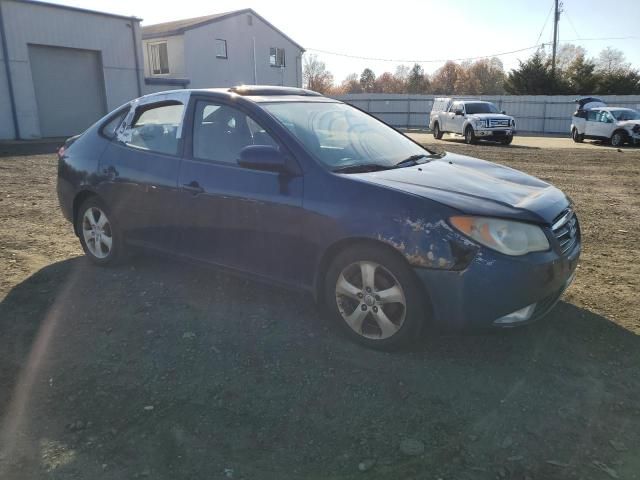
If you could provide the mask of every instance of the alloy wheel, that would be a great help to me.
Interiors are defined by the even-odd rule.
[[[351,264],[341,271],[336,283],[335,294],[338,309],[343,319],[352,330],[363,337],[376,340],[386,339],[397,333],[403,325],[406,315],[406,301],[403,289],[397,278],[383,266],[371,261],[361,261]]]
[[[85,211],[82,220],[82,233],[87,248],[94,257],[101,259],[108,257],[111,252],[113,245],[113,234],[110,222],[104,211],[97,207],[93,206]]]

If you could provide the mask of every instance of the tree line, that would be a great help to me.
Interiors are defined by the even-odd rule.
[[[359,74],[353,73],[337,84],[325,64],[314,55],[306,56],[303,69],[304,87],[329,95],[339,95],[353,93],[396,93],[454,95],[497,95],[501,94],[528,95],[574,94],[579,95],[640,94],[640,72],[629,64],[620,50],[609,47],[601,51],[597,57],[589,59],[584,48],[570,44],[560,46],[557,56],[555,71],[552,67],[551,55],[542,48],[525,60],[519,62],[519,67],[505,73],[502,61],[495,57],[461,62],[448,61],[440,68],[430,75],[417,63],[412,66],[399,65],[393,73],[387,71],[377,76],[371,68],[366,68]]]

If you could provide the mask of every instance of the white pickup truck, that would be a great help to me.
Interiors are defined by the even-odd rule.
[[[458,100],[454,101],[450,98],[435,98],[430,116],[429,127],[433,132],[435,139],[441,139],[444,133],[451,133],[463,135],[467,144],[475,143],[479,139],[498,141],[506,145],[512,142],[515,131],[515,119],[498,110],[494,104],[486,101],[466,100]]]

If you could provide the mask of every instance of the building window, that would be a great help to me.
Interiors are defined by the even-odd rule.
[[[169,69],[168,54],[167,42],[163,42],[159,43],[148,44],[148,50],[151,74],[155,75],[161,75],[170,73]]]
[[[276,67],[285,67],[285,50],[281,48],[271,47],[270,50],[270,54],[269,61],[271,66]]]
[[[224,59],[228,58],[227,55],[227,45],[226,40],[220,39],[216,39],[215,44],[216,57]]]

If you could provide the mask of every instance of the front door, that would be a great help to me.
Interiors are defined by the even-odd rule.
[[[185,105],[177,101],[138,105],[134,112],[129,113],[120,133],[109,143],[100,159],[99,173],[107,180],[101,184],[101,194],[114,213],[128,241],[166,250],[173,250],[175,243],[175,233],[176,207],[178,199],[178,179],[181,157],[182,144],[180,136],[182,119]]]
[[[240,109],[221,102],[194,98],[191,140],[187,154],[180,169],[179,184],[182,190],[181,219],[184,224],[179,246],[182,253],[195,258],[288,282],[299,282],[297,264],[302,211],[303,176],[254,170],[241,167],[237,161],[243,148],[250,145],[271,145],[281,148],[271,135]]]

